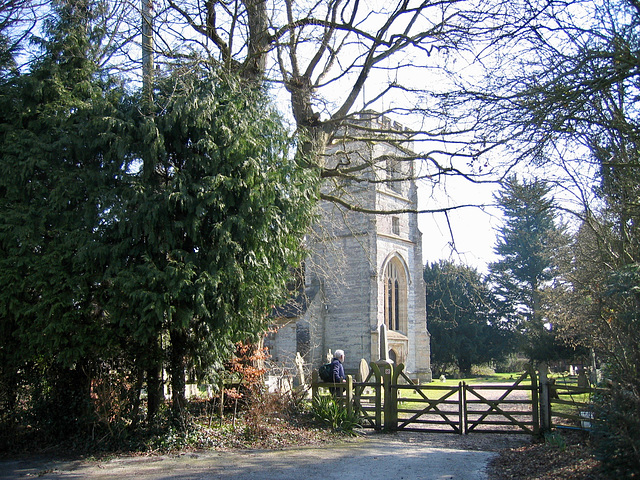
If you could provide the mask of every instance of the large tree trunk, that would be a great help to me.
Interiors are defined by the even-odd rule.
[[[471,359],[470,357],[464,356],[460,356],[458,359],[458,364],[460,371],[461,375],[464,377],[469,377],[471,373],[472,364]]]
[[[270,48],[271,40],[268,30],[268,20],[266,0],[243,0],[247,12],[249,32],[248,45],[248,55],[243,67],[243,76],[255,82],[262,82],[265,76],[267,55]]]
[[[130,394],[129,400],[131,405],[131,430],[135,430],[138,426],[140,406],[141,402],[141,391],[143,386],[144,380],[144,371],[140,368],[136,366],[134,370],[136,378],[136,382]]]
[[[163,367],[162,360],[162,354],[160,340],[158,336],[151,344],[147,346],[144,359],[144,368],[146,372],[147,388],[147,424],[151,425],[154,421],[160,406],[164,400],[164,391],[162,377],[162,371]]]
[[[51,389],[48,393],[50,404],[53,410],[50,410],[51,418],[46,419],[54,430],[50,433],[57,435],[62,438],[77,434],[83,429],[90,427],[93,417],[93,411],[91,397],[91,377],[88,360],[79,360],[73,368],[69,368],[53,365],[47,375],[47,380],[50,384]]]
[[[329,133],[328,125],[322,124],[319,120],[319,116],[312,108],[313,91],[308,75],[295,74],[288,80],[285,85],[291,97],[292,112],[300,134],[301,142],[297,152],[299,160],[309,167],[321,167],[321,160],[325,150]],[[269,25],[266,0],[242,0],[247,12],[249,32],[248,43],[248,55],[241,67],[242,77],[257,85],[265,80],[267,57],[273,42],[268,29]]]
[[[147,381],[147,422],[149,425],[153,423],[163,400],[163,389],[161,376],[162,374],[162,367],[161,362],[155,361],[146,369]]]
[[[172,393],[172,413],[173,419],[180,427],[184,426],[184,415],[186,404],[186,386],[185,382],[186,370],[186,336],[184,332],[180,330],[173,330],[170,335],[171,344],[169,365],[170,369]]]

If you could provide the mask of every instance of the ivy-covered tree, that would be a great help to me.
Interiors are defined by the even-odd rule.
[[[477,270],[471,267],[442,260],[438,262],[426,265],[424,271],[424,278],[426,286],[427,316],[431,337],[431,346],[432,364],[437,368],[445,369],[447,365],[455,365],[463,375],[468,375],[473,365],[502,360],[513,351],[512,333],[498,315],[496,299],[485,281]]]
[[[563,227],[558,223],[550,186],[539,180],[520,181],[515,175],[506,181],[502,190],[495,196],[504,216],[504,224],[499,230],[494,251],[501,259],[489,265],[491,285],[501,302],[503,315],[521,331],[524,351],[532,360],[548,360],[565,353],[545,312],[550,306],[545,300],[545,292],[553,287],[560,274],[559,268],[570,240]]]

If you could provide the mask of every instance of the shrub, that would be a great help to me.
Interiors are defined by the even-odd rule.
[[[527,365],[530,362],[527,358],[513,354],[505,359],[496,363],[495,368],[495,373],[508,373],[521,372],[525,370]]]
[[[554,432],[545,432],[544,437],[545,444],[546,444],[552,447],[557,448],[560,450],[566,450],[566,441],[564,437],[560,433]]]
[[[472,365],[471,370],[471,372],[470,372],[472,376],[489,376],[495,374],[495,370],[494,369],[491,365],[487,364],[481,364],[477,365]]]
[[[343,405],[332,396],[328,395],[318,395],[313,399],[312,406],[312,411],[316,419],[329,426],[334,430],[338,431],[342,431],[349,434],[355,435],[360,427],[358,413],[354,409],[350,413]]]
[[[611,477],[616,479],[635,478],[640,470],[640,397],[635,389],[629,386],[614,385],[594,397],[595,414],[594,443],[596,456],[602,461],[603,468]]]

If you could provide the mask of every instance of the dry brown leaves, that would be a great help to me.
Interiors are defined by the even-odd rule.
[[[500,451],[498,456],[491,461],[488,472],[490,480],[515,480],[519,479],[534,480],[604,480],[608,479],[600,470],[600,463],[591,452],[588,436],[583,433],[568,432],[562,435],[562,442],[538,443],[507,449]]]

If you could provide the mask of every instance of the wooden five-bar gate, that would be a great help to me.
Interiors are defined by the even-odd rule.
[[[361,382],[349,382],[343,387],[346,392],[344,398],[348,407],[356,409],[359,413],[363,427],[389,431],[404,430],[468,434],[473,432],[494,433],[526,433],[534,435],[539,432],[538,387],[535,372],[531,368],[511,384],[485,384],[471,385],[461,381],[456,387],[433,384],[416,385],[403,371],[405,366],[385,363],[371,363],[368,376]],[[313,382],[313,394],[317,396],[319,387],[332,387],[336,385]]]

